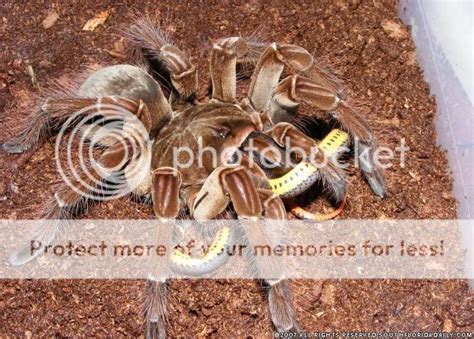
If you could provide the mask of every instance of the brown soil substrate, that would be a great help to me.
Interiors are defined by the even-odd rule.
[[[24,109],[36,91],[27,72],[27,64],[32,66],[41,87],[64,75],[79,72],[84,64],[108,65],[121,62],[117,56],[122,46],[114,33],[129,22],[132,12],[149,12],[163,19],[163,27],[193,59],[200,70],[202,88],[206,87],[207,49],[211,40],[222,36],[245,35],[261,30],[264,39],[301,45],[336,67],[339,76],[345,79],[350,95],[369,106],[366,115],[381,145],[394,147],[403,136],[410,148],[406,168],[395,166],[385,172],[390,195],[383,200],[376,198],[357,172],[349,174],[351,198],[343,218],[448,219],[456,217],[456,203],[451,194],[452,183],[445,154],[436,146],[433,122],[436,115],[435,102],[416,62],[414,46],[408,30],[398,19],[396,2],[366,1],[311,2],[299,0],[284,0],[272,5],[266,1],[176,2],[142,5],[126,1],[107,2],[85,1],[64,4],[57,2],[46,4],[40,1],[24,2],[8,0],[2,4],[0,75],[1,142],[9,136],[11,127],[27,113]],[[474,327],[474,300],[465,281],[304,281],[292,281],[295,301],[300,322],[306,331],[472,331]],[[26,336],[37,335],[138,336],[143,333],[141,306],[144,289],[144,281],[4,281],[0,281],[0,335]],[[201,336],[207,335],[260,337],[271,333],[270,319],[265,298],[255,281],[172,281],[170,285],[171,304],[168,335]],[[31,157],[21,171],[15,171],[13,164],[19,157],[1,154],[0,177],[1,219],[38,219],[42,204],[52,193],[53,184],[59,181],[54,162],[54,137]],[[127,219],[153,218],[151,207],[122,199],[97,205],[91,209],[88,218]],[[111,10],[106,24],[89,33],[81,30],[86,21],[102,10]],[[48,30],[41,23],[53,9],[60,17]]]

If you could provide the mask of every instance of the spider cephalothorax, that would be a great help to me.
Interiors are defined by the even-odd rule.
[[[318,110],[329,112],[351,136],[359,140],[359,156],[364,153],[369,155],[361,162],[361,168],[374,192],[380,196],[386,194],[383,179],[373,157],[375,142],[368,124],[346,104],[331,81],[320,76],[311,78],[300,75],[312,67],[313,58],[305,49],[294,45],[272,43],[267,45],[256,62],[247,97],[240,101],[236,97],[236,66],[249,54],[262,49],[262,45],[257,46],[243,38],[235,37],[221,39],[214,43],[210,55],[212,93],[210,98],[197,98],[198,81],[196,69],[184,53],[164,38],[162,33],[147,20],[139,19],[126,34],[130,45],[132,55],[140,66],[119,65],[102,68],[89,76],[72,97],[51,97],[33,114],[27,127],[16,139],[5,144],[4,148],[11,152],[22,152],[34,146],[51,127],[60,126],[72,114],[82,109],[81,118],[87,119],[89,115],[99,113],[105,104],[112,104],[132,113],[140,120],[148,134],[151,148],[139,155],[148,174],[134,188],[134,194],[151,197],[154,213],[158,219],[165,221],[178,218],[181,211],[188,210],[191,217],[200,220],[214,219],[231,204],[239,218],[255,220],[260,218],[286,219],[286,211],[282,199],[272,191],[268,179],[285,173],[293,167],[276,157],[288,147],[297,147],[305,152],[291,156],[299,161],[314,165],[315,170],[308,175],[302,185],[292,187],[291,195],[301,194],[316,181],[320,180],[328,186],[336,200],[342,200],[345,194],[345,180],[342,172],[332,159],[326,159],[325,166],[320,166],[325,152],[318,152],[314,158],[305,157],[318,147],[317,143],[291,124],[301,103],[308,104]],[[269,298],[272,321],[278,331],[299,330],[286,281],[269,281]],[[164,335],[164,326],[166,289],[165,278],[150,282],[151,301],[147,310],[147,334],[151,336]],[[67,219],[74,216],[88,198],[64,186],[50,204],[46,217]],[[111,168],[122,161],[128,145],[123,143],[109,145],[99,161],[106,168]],[[259,162],[251,162],[243,146],[253,140],[258,154],[263,147],[273,150],[265,153],[266,159],[276,165],[274,169],[263,168]],[[176,149],[186,148],[195,156],[200,147],[215,149],[216,159],[206,153],[183,166],[176,166],[177,156]],[[280,80],[284,67],[294,74]],[[167,81],[169,87],[163,89],[155,78]],[[18,264],[30,259],[19,255],[16,259]],[[235,155],[240,155],[240,163],[235,163]],[[178,159],[181,164],[186,159]],[[126,162],[123,169],[127,173]]]

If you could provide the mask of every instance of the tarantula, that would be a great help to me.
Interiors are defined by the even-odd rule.
[[[151,196],[154,213],[160,221],[175,220],[185,207],[193,219],[201,220],[213,219],[222,213],[230,203],[240,219],[286,219],[287,215],[282,198],[273,193],[267,179],[289,172],[288,164],[278,162],[274,155],[285,151],[284,146],[296,146],[310,153],[318,144],[290,123],[296,117],[299,105],[305,103],[320,111],[326,111],[354,138],[360,142],[357,158],[366,155],[359,164],[370,186],[377,195],[384,196],[385,187],[381,172],[374,162],[375,140],[367,123],[345,102],[332,82],[321,76],[311,78],[302,75],[313,66],[313,57],[303,48],[295,45],[274,43],[261,45],[240,37],[223,38],[215,42],[210,53],[210,73],[212,88],[211,98],[197,98],[198,86],[197,71],[187,56],[167,39],[162,32],[147,19],[138,19],[125,35],[130,45],[131,54],[138,65],[123,64],[102,68],[90,75],[82,84],[77,92],[68,96],[51,96],[30,116],[26,129],[15,139],[4,144],[4,149],[11,153],[20,153],[32,148],[51,130],[60,127],[73,113],[85,108],[80,118],[100,112],[104,104],[113,104],[133,113],[143,124],[152,142],[151,155],[144,164],[149,174],[136,188],[134,193],[141,196]],[[284,280],[268,280],[268,297],[272,322],[278,331],[300,331],[292,303],[288,283]],[[146,333],[148,337],[165,337],[166,281],[164,277],[149,282],[148,290],[150,301],[146,314]],[[319,180],[327,185],[339,202],[344,197],[346,188],[344,175],[333,160],[329,159],[326,164],[313,172],[304,182],[285,196],[295,196],[302,193]],[[76,216],[89,198],[63,187],[51,201],[45,218],[67,219]],[[185,146],[192,150],[198,150],[198,140],[202,140],[203,146],[215,149],[221,160],[216,165],[204,156],[202,167],[195,163],[186,168],[173,168],[173,148]],[[237,152],[244,152],[242,146],[252,139],[258,147],[271,147],[275,153],[265,155],[279,165],[270,170],[248,160],[248,154],[243,154],[239,166],[231,165]],[[240,101],[236,99],[236,68],[241,63],[248,62],[258,51],[262,51],[256,60],[247,97]],[[100,161],[106,168],[121,163],[128,145],[118,143],[112,145],[102,154]],[[290,71],[290,75],[280,80],[285,67]],[[159,83],[165,78],[170,88],[162,88]],[[321,151],[312,161],[319,162],[324,155]],[[300,161],[310,161],[299,154]]]

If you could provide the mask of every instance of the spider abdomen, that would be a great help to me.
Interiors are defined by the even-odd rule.
[[[143,69],[139,67],[126,64],[120,64],[99,69],[88,77],[80,87],[78,93],[79,97],[92,97],[90,98],[113,96],[122,97],[134,100],[142,100],[148,107],[154,124],[157,124],[162,117],[170,113],[170,110],[163,110],[163,107],[169,107],[168,103],[163,103],[163,94],[159,83]]]

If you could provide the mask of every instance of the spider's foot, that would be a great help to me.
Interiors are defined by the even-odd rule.
[[[281,280],[270,287],[268,298],[269,300],[270,312],[272,321],[278,333],[301,333],[301,328],[296,318],[294,307],[292,301],[290,288],[288,282],[284,280]]]
[[[387,191],[385,181],[383,177],[381,168],[376,164],[374,154],[373,148],[372,146],[361,143],[358,146],[358,151],[356,155],[358,158],[358,163],[369,185],[374,193],[378,196],[382,198],[386,196]]]
[[[16,140],[9,140],[11,141],[6,141],[2,146],[3,150],[11,154],[17,154],[25,152],[27,150],[21,143]]]
[[[147,321],[146,325],[146,329],[145,338],[148,339],[165,339],[166,337],[166,332],[164,326],[164,324],[160,321]]]
[[[385,184],[383,178],[378,171],[373,173],[369,173],[371,174],[365,173],[365,176],[368,183],[374,193],[381,198],[385,197],[387,193]]]

